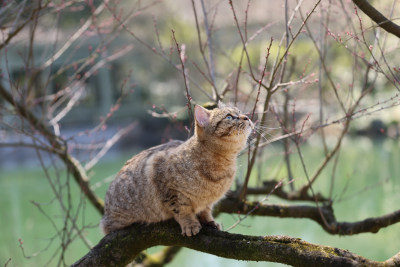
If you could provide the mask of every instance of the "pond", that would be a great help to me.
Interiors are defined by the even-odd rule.
[[[0,172],[0,213],[2,229],[0,233],[0,264],[3,265],[11,258],[8,266],[57,266],[58,258],[51,259],[58,249],[59,242],[55,235],[55,229],[46,216],[53,218],[55,226],[60,227],[63,218],[58,204],[53,198],[53,193],[41,169],[17,169]],[[363,138],[346,140],[340,153],[340,158],[335,177],[335,186],[333,192],[335,213],[337,220],[350,222],[383,215],[400,209],[400,145],[398,141],[389,139],[373,141]],[[327,233],[316,223],[307,219],[283,219],[268,217],[249,217],[230,232],[254,235],[289,235],[309,242],[347,249],[357,254],[376,260],[384,260],[392,256],[400,250],[400,223],[381,230],[376,234],[366,233],[353,236],[333,236]],[[183,249],[169,266],[283,266],[275,263],[260,263],[229,260],[187,249]],[[123,155],[115,159],[100,163],[90,174],[93,178],[92,184],[114,175],[130,156]],[[83,233],[94,246],[102,237],[97,226],[100,216],[88,203],[85,207],[85,222],[94,225]],[[307,145],[302,149],[311,173],[321,161],[322,147]],[[81,240],[77,240],[70,245],[64,262],[69,265],[85,254],[88,250]],[[315,186],[316,190],[328,195],[330,187],[332,163],[319,179]],[[261,170],[266,173],[264,177],[269,177],[270,173],[276,173],[279,179],[284,177],[284,172],[274,171],[279,160],[269,157]],[[295,177],[295,185],[303,183],[304,176],[301,165],[294,153],[292,162],[294,173],[299,177]],[[217,219],[225,229],[232,225],[238,218],[236,215],[222,214]],[[95,190],[103,198],[108,185],[103,185]],[[274,197],[269,197],[265,203],[288,203]],[[81,197],[72,183],[73,191],[71,195],[75,202]],[[45,213],[41,212],[34,203],[40,203]],[[278,149],[272,145],[270,149]],[[153,247],[150,252],[158,249]],[[306,204],[297,202],[291,204]]]

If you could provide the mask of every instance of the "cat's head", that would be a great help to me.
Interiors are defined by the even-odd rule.
[[[196,132],[197,138],[202,141],[208,141],[223,146],[232,146],[232,148],[242,150],[246,145],[247,139],[254,127],[254,125],[249,118],[245,115],[236,107],[229,107],[220,102],[217,109],[208,110],[198,105],[196,105],[194,110],[196,126]]]

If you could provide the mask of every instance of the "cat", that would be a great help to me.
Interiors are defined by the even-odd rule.
[[[100,223],[103,233],[107,234],[116,230],[130,225],[135,222],[148,223],[155,223],[173,218],[179,223],[183,235],[189,236],[196,235],[204,224],[221,230],[220,225],[214,221],[212,214],[213,204],[220,200],[229,189],[235,176],[237,155],[246,145],[247,140],[254,126],[250,119],[238,109],[219,103],[217,108],[208,110],[199,105],[195,105],[194,109],[195,127],[194,135],[185,142],[175,140],[143,151],[127,161],[109,187],[105,199],[104,215]]]

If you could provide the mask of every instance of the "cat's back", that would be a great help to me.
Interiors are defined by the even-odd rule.
[[[154,156],[164,156],[182,144],[184,141],[175,140],[170,141],[170,142],[147,149],[134,156],[126,162],[110,185],[110,186],[106,194],[105,201],[106,212],[113,210],[126,211],[132,209],[132,206],[137,206],[137,203],[151,203],[153,199],[157,199],[157,192],[154,187],[151,174]]]
[[[159,155],[165,155],[169,153],[174,149],[185,142],[178,140],[172,140],[168,142],[145,150],[134,156],[126,162],[118,174],[117,177],[125,178],[130,176],[128,175],[133,173],[131,172],[142,174],[140,175],[145,175],[146,167],[150,164],[152,159],[154,155],[158,154]]]

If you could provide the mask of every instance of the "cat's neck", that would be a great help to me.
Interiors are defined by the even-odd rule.
[[[203,140],[199,139],[195,134],[186,143],[187,147],[190,148],[191,152],[195,155],[200,156],[205,156],[204,153],[206,153],[214,158],[224,159],[230,161],[235,161],[238,155],[242,148],[234,144],[221,142],[221,141],[217,142],[214,140]]]

